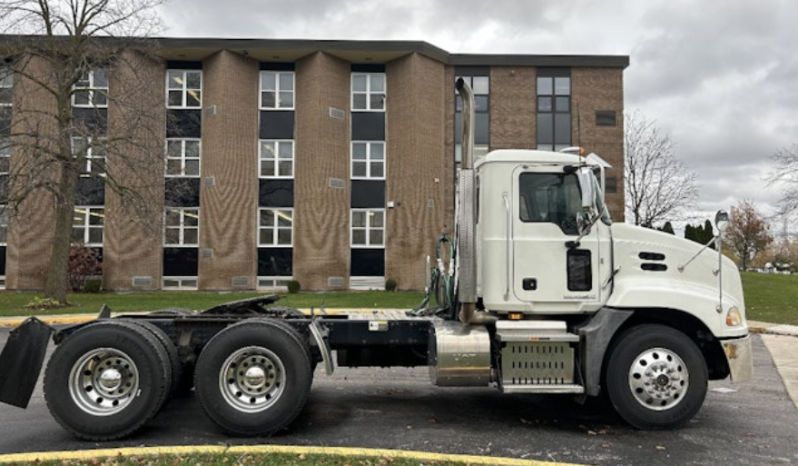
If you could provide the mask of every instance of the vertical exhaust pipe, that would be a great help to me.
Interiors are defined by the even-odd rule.
[[[474,95],[472,90],[462,77],[456,81],[456,88],[461,97],[463,118],[462,123],[462,157],[458,188],[456,231],[456,238],[458,262],[457,276],[458,298],[460,305],[460,320],[465,324],[474,323],[477,297],[476,230],[476,222],[475,175],[473,170],[474,122]]]
[[[463,109],[462,111],[463,115],[461,130],[462,140],[462,161],[461,168],[468,170],[473,169],[474,125],[475,118],[474,113],[475,104],[473,91],[468,83],[462,78],[458,78],[456,85],[456,89],[461,97]]]

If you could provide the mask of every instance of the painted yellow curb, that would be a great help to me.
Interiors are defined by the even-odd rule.
[[[171,446],[107,449],[55,452],[46,452],[0,455],[0,463],[31,463],[43,461],[86,460],[105,457],[197,454],[266,454],[273,453],[296,454],[317,454],[341,456],[382,457],[413,459],[422,461],[459,462],[478,465],[532,466],[581,466],[576,464],[497,457],[488,457],[468,455],[458,455],[384,449],[333,447],[289,446],[270,445],[229,447],[217,445],[199,446]]]

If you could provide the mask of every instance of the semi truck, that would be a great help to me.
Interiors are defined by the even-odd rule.
[[[235,436],[268,436],[288,426],[304,408],[315,373],[331,375],[337,367],[428,366],[432,385],[443,387],[493,387],[506,394],[569,394],[581,400],[601,397],[628,423],[639,429],[676,428],[699,412],[711,380],[748,381],[752,376],[752,355],[740,276],[733,262],[721,254],[722,234],[730,219],[723,210],[716,215],[716,250],[669,234],[612,221],[603,197],[605,164],[581,154],[530,150],[496,150],[473,163],[473,95],[467,83],[457,80],[464,107],[463,160],[457,179],[454,231],[438,241],[441,258],[425,267],[429,274],[427,293],[438,301],[415,310],[365,313],[305,313],[277,304],[278,296],[270,295],[224,304],[200,312],[174,308],[149,313],[112,316],[106,306],[93,321],[55,329],[33,316],[12,331],[0,358],[0,401],[23,408],[28,405],[43,366],[50,339],[56,344],[42,377],[44,396],[51,414],[65,430],[84,440],[105,441],[130,436],[154,417],[177,391],[192,390],[203,411],[223,432]]]

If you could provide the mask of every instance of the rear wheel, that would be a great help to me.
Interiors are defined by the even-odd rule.
[[[129,320],[128,322],[134,325],[137,325],[143,328],[153,335],[161,344],[166,352],[171,368],[171,373],[170,388],[168,392],[170,396],[175,394],[181,382],[181,363],[177,348],[173,342],[163,330],[154,324],[141,320]]]
[[[643,429],[671,428],[687,423],[699,410],[707,393],[708,370],[702,354],[694,342],[681,332],[666,326],[653,324],[638,326],[626,331],[612,347],[605,376],[607,394],[614,408],[623,419],[634,426]]]
[[[285,323],[269,319],[258,319],[245,321],[231,326],[220,332],[210,340],[201,353],[196,367],[195,390],[197,398],[208,417],[227,433],[239,436],[268,436],[287,426],[300,413],[307,399],[312,380],[311,361],[308,346],[295,330]]]
[[[46,369],[44,381],[44,395],[51,414],[69,432],[82,439],[101,441],[117,439],[130,435],[141,427],[155,415],[166,399],[171,381],[171,368],[165,348],[149,331],[137,325],[121,321],[106,321],[90,325],[77,331],[58,345]]]

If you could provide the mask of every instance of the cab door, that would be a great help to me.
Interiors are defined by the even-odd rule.
[[[525,165],[516,167],[513,173],[512,242],[513,256],[513,292],[516,298],[525,303],[532,312],[588,312],[599,308],[608,298],[609,289],[601,288],[611,272],[610,226],[599,220],[593,225],[589,233],[580,239],[578,245],[569,247],[567,243],[576,241],[579,235],[577,217],[583,211],[579,179],[576,172],[560,166],[533,166]]]

